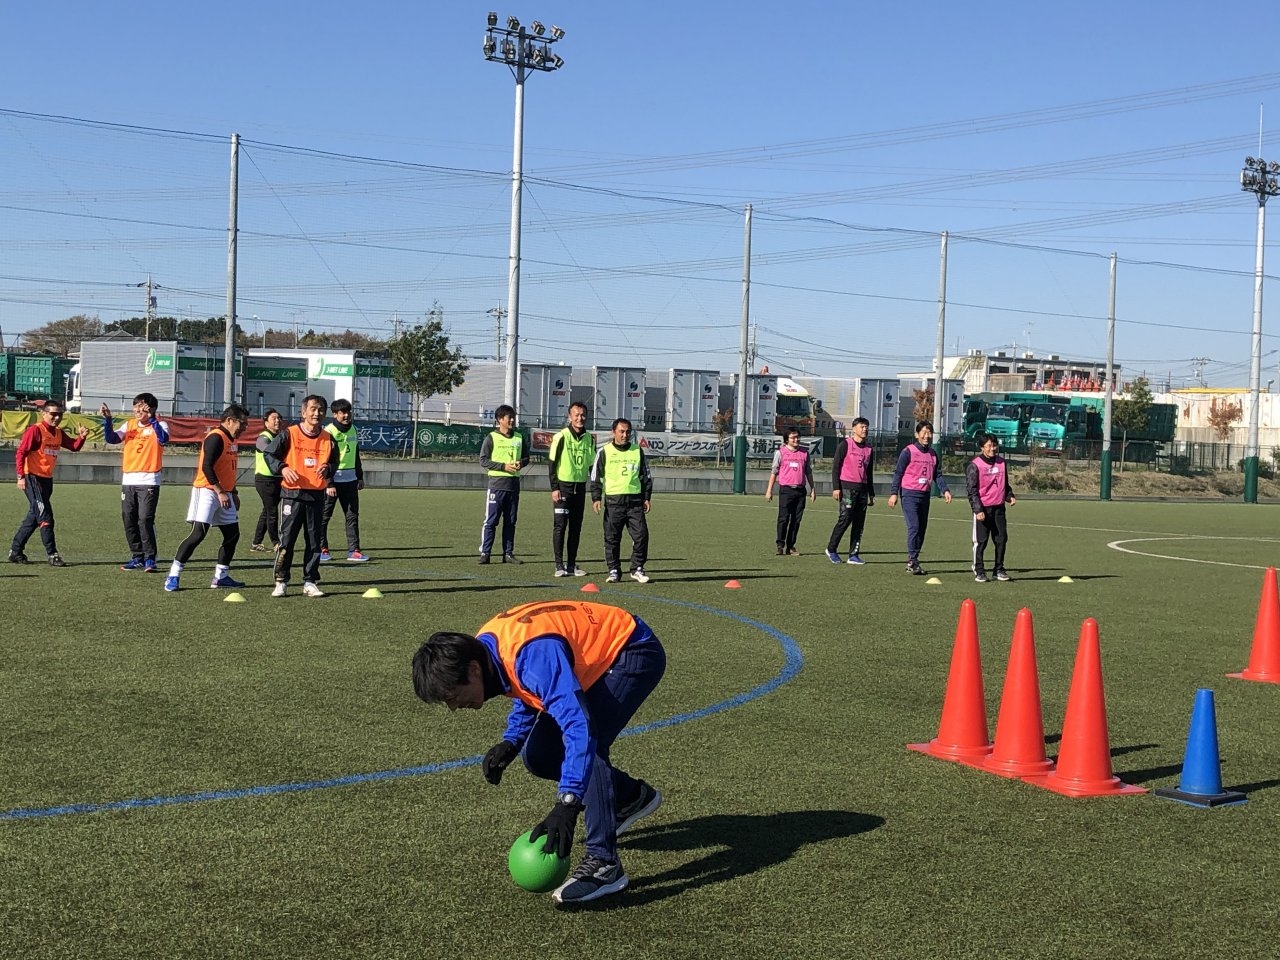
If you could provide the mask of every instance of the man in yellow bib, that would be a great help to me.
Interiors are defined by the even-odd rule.
[[[655,788],[611,765],[611,746],[664,674],[667,654],[649,625],[621,608],[574,600],[530,602],[503,612],[481,626],[477,634],[434,632],[414,655],[412,672],[415,694],[427,703],[443,703],[451,709],[478,709],[488,700],[502,695],[514,700],[503,737],[485,756],[481,770],[490,784],[498,785],[507,766],[520,754],[531,774],[558,783],[558,799],[549,813],[532,831],[534,841],[545,835],[544,851],[569,856],[578,815],[585,813],[587,855],[551,897],[558,903],[584,903],[622,890],[629,884],[617,852],[617,835],[658,809],[663,798]]]

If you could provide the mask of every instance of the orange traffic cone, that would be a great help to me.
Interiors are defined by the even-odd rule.
[[[1100,657],[1100,648],[1097,623],[1092,617],[1083,622],[1067,704],[1057,769],[1049,774],[1024,778],[1027,782],[1064,795],[1076,797],[1146,793],[1146,789],[1121,782],[1112,772]]]
[[[1230,677],[1261,682],[1280,683],[1280,600],[1277,593],[1277,570],[1273,567],[1266,570],[1255,626],[1252,649],[1248,666],[1244,671],[1226,675]]]
[[[982,765],[985,771],[1009,778],[1046,774],[1055,766],[1046,757],[1041,702],[1034,639],[1033,617],[1029,609],[1023,608],[1017,614],[992,753]]]
[[[737,579],[731,579],[725,583],[724,587],[728,589],[741,589],[742,585]]]
[[[583,585],[580,589],[580,592],[587,592],[596,593],[600,592],[599,588],[595,583],[589,582]]]
[[[938,734],[930,743],[907,744],[908,749],[938,758],[981,768],[983,761],[992,751],[988,732],[977,628],[976,607],[970,598],[962,602]]]

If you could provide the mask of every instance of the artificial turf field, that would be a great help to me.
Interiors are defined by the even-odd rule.
[[[836,508],[828,499],[808,508],[797,558],[773,557],[775,505],[740,497],[655,497],[649,585],[604,586],[598,519],[587,515],[582,562],[601,594],[650,621],[669,650],[668,674],[635,722],[692,716],[618,741],[614,761],[663,790],[665,805],[622,839],[629,891],[573,911],[517,889],[505,872],[506,848],[549,809],[556,791],[513,765],[498,789],[483,782],[476,760],[501,734],[506,701],[457,715],[416,702],[408,679],[411,653],[432,629],[471,629],[507,605],[576,593],[583,581],[552,579],[548,497],[526,493],[516,545],[524,566],[475,566],[483,493],[367,490],[362,497],[365,565],[325,564],[325,599],[271,599],[268,561],[246,551],[258,503],[250,490],[236,576],[249,582],[241,605],[208,588],[216,534],[198,551],[177,594],[164,594],[160,577],[125,572],[117,487],[58,485],[54,500],[66,569],[2,564],[0,848],[0,953],[5,957],[528,957],[584,960],[705,957],[1260,957],[1280,954],[1276,903],[1280,858],[1280,686],[1224,679],[1247,664],[1264,567],[1277,561],[1275,506],[1021,501],[1010,510],[1009,584],[971,582],[966,505],[936,502],[923,561],[938,587],[903,572],[902,518],[880,498],[868,522],[862,568],[831,565],[821,554]],[[976,600],[992,734],[1015,613],[1033,610],[1049,753],[1055,754],[1082,619],[1098,619],[1114,771],[1146,788],[1177,784],[1195,689],[1215,689],[1224,785],[1249,792],[1245,806],[1205,811],[1147,796],[1073,799],[908,752],[903,745],[935,735],[960,602]],[[186,489],[165,489],[159,527],[163,559],[185,533]],[[26,503],[12,483],[0,490],[0,515],[16,528]],[[120,805],[155,797],[182,803]],[[385,599],[360,598],[373,585]]]

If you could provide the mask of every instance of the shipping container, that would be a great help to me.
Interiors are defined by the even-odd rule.
[[[62,398],[65,394],[67,378],[74,364],[73,360],[53,355],[6,353],[0,369],[0,392],[22,401]]]
[[[217,416],[225,406],[223,347],[203,344],[184,344],[174,341],[149,341],[87,340],[82,342],[78,374],[73,383],[67,409],[95,412],[104,402],[114,411],[129,411],[134,396],[148,391],[157,397],[160,415],[186,415]],[[232,392],[239,397],[239,377]]]
[[[538,428],[559,428],[567,422],[572,382],[572,368],[564,365],[534,364],[520,364],[518,418],[520,425]]]
[[[645,407],[646,371],[642,368],[595,366],[592,370],[593,393],[587,401],[589,428],[596,430],[609,430],[615,418],[629,419],[637,431],[644,426]]]
[[[666,430],[673,432],[715,432],[714,418],[717,412],[720,390],[720,371],[680,369],[673,368],[669,372],[666,400],[667,423]]]

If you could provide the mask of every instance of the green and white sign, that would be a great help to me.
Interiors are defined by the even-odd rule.
[[[144,362],[144,374],[148,376],[157,371],[171,371],[174,367],[174,356],[171,354],[158,354],[156,350],[153,348],[149,350]]]

